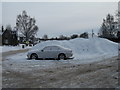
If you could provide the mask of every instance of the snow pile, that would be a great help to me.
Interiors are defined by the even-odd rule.
[[[118,44],[113,42],[106,39],[98,38],[99,37],[96,37],[87,39],[79,38],[71,40],[57,41],[58,40],[50,41],[46,41],[38,44],[31,49],[32,50],[38,49],[40,50],[44,48],[45,46],[56,45],[60,45],[67,48],[70,48],[73,52],[75,59],[92,59],[94,56],[94,58],[103,57],[107,57],[105,58],[109,57],[116,56],[118,52],[117,53],[118,49]]]

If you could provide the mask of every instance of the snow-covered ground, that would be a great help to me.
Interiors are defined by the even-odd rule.
[[[109,40],[95,37],[93,38],[85,39],[79,38],[67,41],[68,40],[62,41],[48,41],[40,43],[33,47],[31,50],[40,49],[41,49],[45,46],[55,45],[59,45],[72,49],[74,55],[74,59],[62,60],[57,61],[59,60],[27,60],[27,56],[25,55],[28,53],[23,53],[17,54],[13,56],[11,56],[7,58],[8,60],[3,61],[6,62],[7,66],[9,64],[11,68],[11,69],[23,71],[30,70],[33,68],[39,69],[41,68],[45,68],[58,67],[62,65],[66,65],[67,63],[67,65],[82,64],[90,63],[103,60],[104,59],[109,58],[115,56],[117,56],[118,52],[118,44],[110,41]]]
[[[23,45],[18,45],[20,46],[0,46],[0,52],[6,52],[10,51],[19,50],[23,49],[22,46]],[[24,49],[28,48],[32,48],[28,46],[24,48]]]

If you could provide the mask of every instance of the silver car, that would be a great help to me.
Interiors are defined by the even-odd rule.
[[[72,57],[73,54],[71,49],[66,48],[59,46],[47,46],[42,49],[40,50],[29,51],[27,55],[28,59],[39,59],[37,58],[44,59],[49,59],[51,58],[54,59],[52,58],[57,59],[66,59]]]

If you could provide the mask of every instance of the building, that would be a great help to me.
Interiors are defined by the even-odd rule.
[[[2,37],[2,45],[10,45],[14,46],[18,45],[17,32],[18,31],[7,30],[7,29],[3,32]]]

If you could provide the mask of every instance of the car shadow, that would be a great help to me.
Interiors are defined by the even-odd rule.
[[[55,60],[59,61],[60,59],[48,58],[44,59],[43,58],[33,59],[28,59],[27,57],[27,60]],[[61,59],[62,60],[71,60],[75,58],[68,58],[66,59]]]

